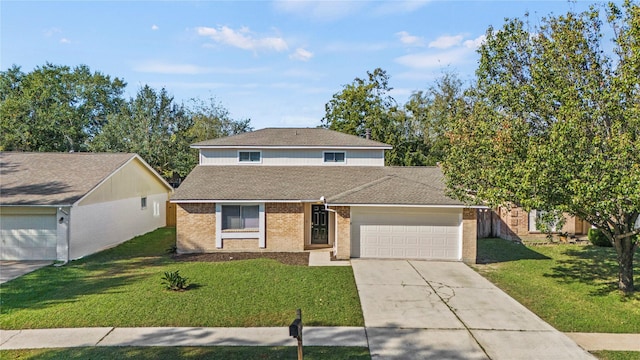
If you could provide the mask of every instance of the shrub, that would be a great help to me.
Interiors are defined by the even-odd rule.
[[[179,270],[172,272],[165,272],[161,282],[164,284],[168,290],[179,291],[185,290],[188,286],[188,278],[184,277],[179,274]]]
[[[588,234],[588,238],[591,243],[596,246],[605,247],[612,247],[611,241],[604,235],[600,229],[589,229]]]

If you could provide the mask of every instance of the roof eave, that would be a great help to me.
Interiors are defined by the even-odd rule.
[[[339,145],[332,145],[328,146],[324,145],[292,145],[288,146],[280,145],[200,145],[194,144],[189,147],[196,149],[346,149],[369,150],[390,150],[394,147],[388,145],[386,146],[361,146]]]

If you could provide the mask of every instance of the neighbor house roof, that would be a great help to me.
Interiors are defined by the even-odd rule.
[[[438,167],[397,167],[295,166],[197,166],[175,192],[171,200],[175,202],[202,201],[309,201],[319,200],[323,195],[331,204],[444,205],[462,206],[462,203],[446,196],[442,172]]]
[[[71,205],[87,194],[118,169],[133,159],[138,158],[144,165],[149,167],[138,155],[131,153],[44,153],[22,152],[1,152],[0,157],[0,205]]]
[[[271,147],[302,148],[310,147],[333,148],[337,147],[344,148],[366,148],[391,149],[391,146],[380,142],[323,128],[266,128],[259,130],[240,134],[232,136],[209,140],[193,144],[192,147],[196,148],[241,147],[258,147],[262,148]]]

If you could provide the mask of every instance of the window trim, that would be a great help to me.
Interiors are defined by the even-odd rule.
[[[145,210],[147,207],[147,196],[141,196],[140,200],[140,204],[141,210]]]
[[[323,164],[338,165],[346,164],[347,162],[347,155],[346,151],[323,151],[323,155],[322,160],[323,158]],[[335,161],[335,154],[343,154],[343,160],[341,161]],[[327,161],[326,156],[328,154],[334,154],[334,160],[332,161]]]
[[[238,150],[237,153],[237,163],[242,164],[261,164],[263,159],[261,150]],[[259,160],[255,161],[250,160],[246,161],[241,160],[240,154],[242,153],[249,153],[249,157],[251,160],[251,153],[258,153],[259,155]]]
[[[265,233],[265,203],[260,202],[260,203],[225,202],[223,203],[216,203],[215,206],[216,211],[215,214],[216,217],[215,222],[215,244],[216,248],[221,249],[223,248],[223,239],[258,239],[259,248],[266,248]],[[244,230],[237,230],[231,229],[222,231],[222,205],[238,205],[253,206],[258,205],[258,229]]]

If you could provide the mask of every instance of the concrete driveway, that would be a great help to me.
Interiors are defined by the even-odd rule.
[[[7,282],[28,273],[49,265],[52,264],[52,261],[16,261],[0,260],[0,284]]]
[[[549,325],[463,263],[401,260],[351,260],[352,266],[363,310],[366,330],[372,359],[582,359],[595,359],[566,336]]]

